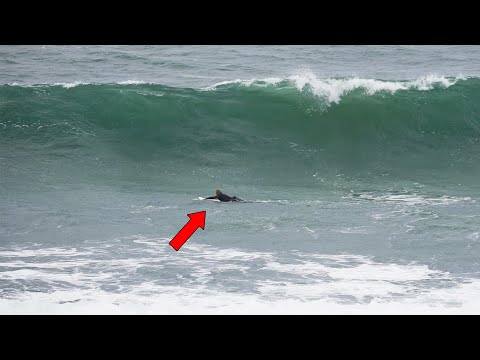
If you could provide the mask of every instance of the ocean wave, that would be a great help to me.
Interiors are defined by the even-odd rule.
[[[308,88],[317,96],[326,99],[328,102],[339,103],[343,96],[357,89],[363,89],[369,96],[379,92],[385,92],[394,93],[400,90],[407,90],[414,89],[422,91],[427,91],[439,87],[447,88],[455,84],[460,80],[466,80],[467,77],[460,75],[453,78],[435,74],[429,74],[410,81],[390,81],[366,78],[350,77],[352,78],[319,78],[312,72],[305,71],[299,74],[281,78],[271,78],[243,80],[239,79],[221,82],[201,89],[211,91],[223,87],[233,85],[240,85],[248,87],[254,86],[259,87],[274,86],[282,82],[293,84],[297,90],[302,91]]]
[[[95,159],[107,156],[117,164],[127,158],[137,161],[181,162],[191,173],[213,178],[214,164],[221,164],[236,177],[254,174],[259,179],[269,178],[273,181],[295,181],[305,184],[335,184],[342,180],[332,176],[346,170],[353,171],[360,170],[382,174],[407,175],[406,169],[418,169],[417,175],[428,168],[450,173],[458,185],[457,173],[475,175],[479,172],[480,122],[480,78],[428,76],[409,81],[384,81],[372,79],[320,79],[309,73],[289,78],[269,78],[262,80],[223,82],[208,90],[169,87],[130,80],[123,84],[57,83],[51,86],[29,87],[6,85],[0,87],[0,137],[3,143],[13,149],[27,139],[26,148],[33,147],[35,155],[43,159],[64,157],[75,163],[87,152],[97,152]],[[105,162],[91,161],[92,171],[102,171]],[[163,170],[171,176],[179,172],[169,168]]]
[[[456,84],[459,80],[476,79],[476,77],[460,75],[453,77],[448,77],[437,74],[427,74],[416,79],[412,80],[385,80],[369,78],[352,77],[340,78],[320,78],[311,71],[306,70],[292,75],[281,77],[274,77],[243,79],[224,80],[205,87],[197,88],[190,88],[199,91],[213,91],[234,86],[261,88],[270,87],[277,87],[281,90],[288,86],[292,86],[301,92],[309,89],[312,93],[321,98],[326,100],[330,103],[339,103],[342,97],[355,90],[360,89],[364,90],[366,94],[371,95],[381,92],[387,92],[393,94],[398,91],[403,90],[413,90],[426,91],[438,88],[447,88]],[[6,85],[19,87],[38,87],[59,86],[68,89],[83,85],[145,85],[166,86],[161,83],[132,79],[108,83],[86,82],[81,80],[70,82],[62,82],[31,84],[20,84],[16,82],[6,84]]]

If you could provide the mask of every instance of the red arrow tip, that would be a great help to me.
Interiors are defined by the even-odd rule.
[[[193,224],[197,226],[202,228],[203,230],[205,229],[205,225],[206,211],[201,211],[195,213],[187,214],[190,219],[191,219]]]

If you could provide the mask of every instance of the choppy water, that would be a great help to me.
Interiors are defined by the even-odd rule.
[[[0,313],[479,313],[480,280],[480,181],[480,46],[41,46],[0,46]],[[188,220],[187,213],[207,210],[205,230],[199,229],[177,253],[167,244]],[[213,194],[216,188],[249,201],[242,203],[222,203],[197,200]]]

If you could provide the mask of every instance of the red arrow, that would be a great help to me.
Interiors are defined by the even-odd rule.
[[[182,246],[200,226],[204,230],[205,225],[206,211],[201,211],[195,213],[187,214],[190,219],[171,241],[169,243],[177,252]]]

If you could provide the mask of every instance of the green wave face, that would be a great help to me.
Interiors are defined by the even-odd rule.
[[[53,186],[56,182],[116,183],[125,182],[180,187],[210,187],[215,183],[289,186],[324,186],[340,174],[353,178],[359,174],[370,174],[373,178],[444,179],[449,182],[472,181],[480,175],[480,80],[475,77],[442,83],[383,82],[367,79],[335,79],[321,83],[302,83],[293,79],[271,81],[229,82],[206,89],[175,88],[152,84],[83,84],[71,87],[56,85],[41,85],[28,87],[0,85],[0,164],[5,184],[16,185],[19,181]]]

